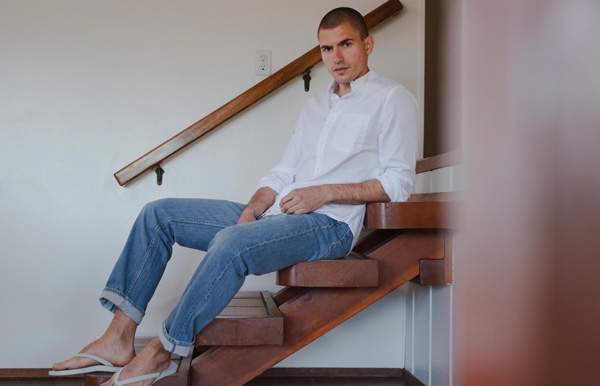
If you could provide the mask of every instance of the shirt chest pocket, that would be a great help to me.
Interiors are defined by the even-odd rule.
[[[365,114],[356,114],[348,113],[341,116],[334,135],[332,147],[336,150],[346,153],[355,153],[360,151],[364,142],[367,132],[369,121],[369,116]]]

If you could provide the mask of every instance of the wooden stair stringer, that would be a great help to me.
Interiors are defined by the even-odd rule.
[[[364,309],[419,274],[420,259],[444,259],[444,232],[428,230],[416,230],[403,232],[397,237],[373,250],[367,256],[379,260],[380,278],[380,285],[376,287],[348,288],[314,288],[289,291],[284,289],[274,297],[285,319],[284,340],[282,346],[256,346],[250,347],[216,346],[203,353],[194,359],[190,368],[192,385],[230,386],[243,385],[292,354]]]

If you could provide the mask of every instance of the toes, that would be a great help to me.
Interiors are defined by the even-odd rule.
[[[65,361],[57,363],[56,363],[52,365],[52,369],[56,371],[69,369],[69,365],[71,361],[72,363],[72,359],[70,359]]]
[[[115,375],[113,375],[108,381],[100,385],[101,386],[113,386],[114,382]]]
[[[53,364],[52,367],[54,371],[76,369],[89,366],[93,361],[82,359],[84,358],[77,358],[73,357],[65,361]]]

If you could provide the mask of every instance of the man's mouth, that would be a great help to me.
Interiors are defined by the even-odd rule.
[[[334,72],[338,74],[342,74],[346,72],[345,71],[349,68],[347,67],[338,67],[340,68],[336,68],[335,67]]]

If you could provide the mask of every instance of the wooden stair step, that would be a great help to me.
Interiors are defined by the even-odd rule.
[[[336,287],[376,287],[379,283],[379,268],[378,261],[367,257],[353,251],[350,255],[345,258],[330,260],[323,260],[299,263],[277,272],[276,284],[291,287],[321,287],[325,288]]]
[[[183,358],[177,355],[173,355],[171,359],[174,362],[178,364],[178,372],[155,383],[156,386],[187,386],[191,383],[189,377],[192,358],[191,356]],[[101,372],[96,373],[86,374],[85,379],[85,386],[98,386],[107,381],[113,376],[113,373]],[[136,352],[141,351],[153,338],[136,338],[135,343]]]
[[[286,319],[285,340],[281,346],[271,345],[249,347],[245,346],[218,346],[205,351],[193,359],[190,371],[193,385],[230,386],[242,386],[265,371],[367,307],[419,274],[419,264],[422,259],[441,259],[445,258],[444,232],[429,230],[410,230],[399,233],[397,237],[384,231],[389,236],[394,238],[386,242],[375,235],[375,242],[368,241],[366,248],[361,241],[357,247],[370,257],[378,260],[380,267],[379,285],[375,287],[353,288],[286,288],[274,296],[275,300]]]
[[[453,229],[456,225],[456,213],[459,203],[461,192],[443,192],[439,193],[412,194],[407,202],[389,203],[368,203],[364,223],[366,228],[371,229]]]
[[[227,346],[232,345],[238,346],[259,345],[281,345],[283,341],[283,317],[274,301],[272,295],[267,291],[246,292],[242,291],[235,296],[227,307],[196,336],[195,347],[219,345]]]

